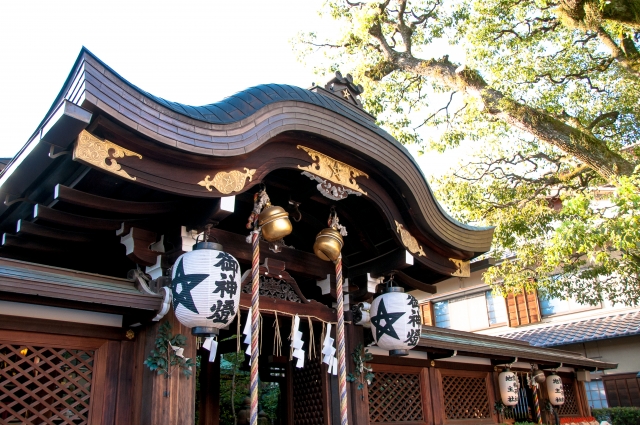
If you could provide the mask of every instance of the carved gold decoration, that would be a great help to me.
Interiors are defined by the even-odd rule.
[[[421,245],[419,245],[415,237],[414,237],[405,229],[403,225],[395,221],[396,227],[397,227],[397,231],[401,238],[402,242],[407,249],[413,254],[417,254],[419,256],[426,256]]]
[[[134,330],[128,329],[125,335],[127,339],[132,340],[135,336]]]
[[[245,167],[243,172],[236,170],[228,172],[218,172],[211,181],[209,174],[204,179],[197,184],[204,187],[209,191],[212,191],[212,186],[216,188],[221,194],[229,194],[233,192],[238,192],[244,188],[247,178],[251,181],[256,169],[249,169]]]
[[[448,259],[453,263],[454,263],[457,269],[455,272],[451,273],[452,276],[461,277],[470,277],[470,262],[468,261],[461,260],[452,258]]]
[[[367,193],[360,188],[356,181],[356,177],[362,176],[369,178],[367,174],[340,161],[334,159],[313,149],[298,145],[297,148],[305,150],[315,163],[305,167],[298,165],[298,168],[307,172],[315,175],[352,190],[367,195]]]
[[[126,156],[136,156],[142,160],[142,155],[121,147],[107,140],[98,138],[84,129],[79,136],[73,152],[73,159],[82,161],[125,178],[132,180],[136,180],[136,178],[129,175],[117,162],[115,158],[123,158]]]

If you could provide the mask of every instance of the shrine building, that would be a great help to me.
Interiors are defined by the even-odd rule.
[[[450,217],[438,203],[415,160],[403,146],[380,127],[360,103],[361,85],[339,74],[324,85],[307,89],[281,84],[261,84],[209,105],[191,106],[161,99],[133,85],[84,48],[50,109],[23,148],[11,160],[0,162],[0,287],[0,424],[182,425],[231,423],[223,413],[232,412],[239,420],[280,425],[385,424],[489,424],[529,420],[550,423],[557,417],[590,416],[584,383],[591,371],[616,368],[615,364],[602,362],[571,352],[535,347],[525,342],[429,326],[420,315],[411,291],[438,293],[438,283],[455,276],[468,277],[476,258],[490,250],[494,229],[469,226]],[[221,400],[230,380],[249,375],[258,385],[257,407],[226,406]],[[195,272],[194,255],[199,252],[215,253],[217,278],[208,283],[216,290],[202,290],[212,272]],[[170,344],[157,343],[170,324],[170,336],[183,335]],[[278,389],[269,411],[264,396],[267,387]],[[268,235],[275,223],[284,224],[287,236]],[[237,385],[236,396],[250,397],[248,385]],[[238,355],[233,366],[227,355],[239,352],[253,355]],[[401,296],[402,306],[382,297]],[[199,314],[199,326],[184,324]],[[551,395],[546,377],[557,384]],[[163,367],[162,356],[177,363]]]

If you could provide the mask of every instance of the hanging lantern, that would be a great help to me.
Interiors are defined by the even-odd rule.
[[[292,225],[289,219],[289,213],[285,211],[282,207],[274,206],[267,202],[264,209],[259,214],[258,223],[262,230],[262,236],[266,241],[271,242],[277,241],[292,233]]]
[[[390,286],[394,283],[392,277],[387,284],[383,293],[372,302],[370,310],[370,318],[373,337],[378,346],[389,351],[389,356],[408,356],[408,350],[416,346],[420,336],[421,320],[418,308],[418,302],[412,295],[404,293],[404,289],[396,286]]]
[[[555,406],[559,406],[564,404],[564,391],[562,381],[558,375],[554,373],[554,374],[547,376],[546,380],[547,390],[549,398],[550,403]]]
[[[191,328],[194,335],[217,335],[219,328],[224,328],[233,321],[237,313],[239,305],[241,276],[239,263],[231,254],[224,252],[221,244],[210,242],[200,242],[195,245],[192,251],[184,254],[178,258],[173,268],[172,277],[172,285],[173,305],[176,317],[184,325]]]
[[[316,240],[313,247],[314,252],[321,260],[334,262],[339,258],[344,242],[342,236],[346,236],[347,234],[345,227],[340,224],[334,207],[332,206],[328,222],[329,227],[320,231],[316,237]]]
[[[518,404],[519,398],[519,383],[517,375],[508,369],[500,373],[498,377],[499,383],[499,387],[502,401],[505,406],[514,406]]]

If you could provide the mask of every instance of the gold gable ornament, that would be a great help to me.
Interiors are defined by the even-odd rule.
[[[326,197],[333,200],[340,200],[346,198],[350,193],[359,196],[363,194],[367,196],[367,192],[361,189],[356,181],[356,177],[362,176],[369,178],[367,174],[347,164],[337,160],[313,149],[298,144],[297,148],[306,151],[315,163],[308,166],[303,166],[297,165],[299,169],[304,170],[302,174],[318,182],[317,189]]]
[[[451,258],[449,260],[453,263],[454,263],[456,267],[456,271],[451,273],[452,276],[461,277],[470,277],[470,262],[468,261]]]
[[[98,138],[84,129],[79,136],[73,152],[73,159],[90,164],[104,170],[130,180],[137,180],[126,172],[116,160],[116,158],[123,158],[126,156],[135,156],[142,160],[142,155],[119,146],[105,139]]]
[[[421,245],[419,245],[415,237],[412,236],[409,231],[405,229],[403,225],[398,222],[394,220],[395,222],[398,234],[399,234],[403,244],[411,253],[420,256],[426,256]]]
[[[244,188],[247,178],[252,182],[252,177],[255,173],[257,169],[249,169],[244,167],[245,173],[237,170],[233,170],[229,172],[218,172],[212,180],[208,174],[202,181],[198,182],[198,185],[205,187],[208,191],[212,191],[211,187],[215,187],[219,192],[226,195],[235,192],[239,192]]]

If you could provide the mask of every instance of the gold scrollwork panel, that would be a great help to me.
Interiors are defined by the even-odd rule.
[[[409,231],[405,229],[403,225],[396,221],[395,222],[397,231],[400,236],[402,242],[407,249],[413,254],[426,257],[423,248],[417,241],[415,237],[411,235]]]
[[[367,174],[349,165],[310,148],[298,144],[297,148],[306,151],[315,163],[308,166],[302,166],[298,165],[298,168],[319,177],[330,181],[336,184],[361,193],[367,196],[367,193],[361,189],[356,181],[356,177],[362,176],[368,178]]]
[[[221,193],[224,194],[228,194],[241,191],[244,187],[246,183],[246,179],[251,180],[257,169],[249,169],[245,167],[243,172],[237,170],[233,170],[229,172],[218,172],[212,180],[209,174],[201,181],[197,184],[204,187],[209,191],[212,191],[212,186]]]
[[[73,152],[73,159],[78,160],[130,180],[136,180],[136,178],[128,174],[117,161],[116,158],[123,158],[126,156],[135,156],[142,160],[142,155],[119,146],[105,139],[101,139],[85,130],[83,130],[79,136]]]

